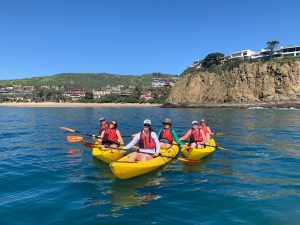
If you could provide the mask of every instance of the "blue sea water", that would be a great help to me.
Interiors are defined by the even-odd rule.
[[[261,109],[176,109],[142,108],[39,108],[0,107],[0,224],[115,224],[271,224],[300,224],[300,110]],[[202,116],[206,119],[214,132],[231,132],[231,135],[215,138],[217,145],[230,149],[230,151],[217,151],[198,164],[188,164],[174,160],[167,165],[149,174],[128,180],[117,180],[111,173],[109,167],[91,156],[91,151],[77,143],[67,143],[66,136],[75,134],[60,130],[59,126],[63,125],[84,132],[94,134],[98,128],[98,118],[101,116],[119,121],[119,129],[123,135],[129,135],[140,130],[144,119],[151,119],[156,131],[160,128],[162,119],[168,117],[172,118],[176,132],[182,134],[189,128],[192,120],[199,120]],[[126,144],[130,138],[125,138]]]

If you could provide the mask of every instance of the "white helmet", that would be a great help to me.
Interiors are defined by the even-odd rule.
[[[144,124],[148,124],[151,125],[151,120],[147,119],[145,121],[144,119]]]

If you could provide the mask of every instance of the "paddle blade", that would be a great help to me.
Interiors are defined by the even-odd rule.
[[[178,160],[189,163],[198,163],[202,160],[199,160],[189,159],[180,157],[176,159],[178,159]]]
[[[222,133],[215,133],[212,135],[217,136],[224,136],[232,134],[228,132],[224,132]]]
[[[106,146],[92,142],[83,141],[83,139],[80,143],[86,147],[91,148],[99,148],[106,147]]]
[[[77,136],[67,136],[67,140],[70,142],[78,142],[83,140],[83,137]]]
[[[219,146],[216,146],[216,148],[221,150],[224,151],[228,151],[230,150]]]
[[[70,128],[61,126],[60,129],[61,129],[71,132],[75,133],[75,130],[74,130]]]

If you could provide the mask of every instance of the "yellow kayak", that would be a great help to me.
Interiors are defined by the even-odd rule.
[[[208,146],[202,149],[192,148],[194,149],[186,149],[182,148],[181,151],[185,157],[189,159],[193,159],[195,160],[203,158],[213,153],[215,149],[215,147],[212,147]],[[209,145],[214,146],[216,146],[216,144],[213,138],[211,138]]]
[[[162,157],[164,156],[159,156],[151,160],[144,162],[137,161],[131,163],[127,161],[132,153],[110,164],[110,167],[113,173],[117,178],[122,179],[127,179],[135,177],[152,171],[164,165],[169,162],[172,158]],[[167,149],[161,149],[160,152],[163,155],[174,157],[176,156],[179,150],[179,149],[178,145],[173,145],[171,148]]]
[[[126,151],[113,149],[102,150],[101,148],[93,148],[92,153],[93,156],[98,159],[104,162],[109,164],[110,163],[116,161],[121,158],[125,155]]]

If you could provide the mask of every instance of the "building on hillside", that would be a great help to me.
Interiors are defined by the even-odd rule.
[[[148,100],[152,100],[153,99],[152,92],[150,91],[142,91],[140,95],[140,99]]]
[[[174,85],[177,79],[176,77],[171,77],[173,78],[152,78],[152,87],[154,88],[169,87]]]
[[[86,92],[82,90],[70,90],[63,92],[63,96],[68,97],[66,98],[70,98],[74,101],[78,100],[83,97],[84,97]]]
[[[196,60],[198,61],[194,61],[192,65],[189,66],[189,68],[194,68],[198,69],[201,68],[202,62],[201,64],[201,60]]]
[[[104,96],[107,95],[111,94],[112,93],[108,90],[93,90],[92,93],[93,91],[94,98],[99,99]]]
[[[287,57],[300,56],[300,46],[290,46],[284,47],[282,46],[281,48],[276,51],[281,57]]]
[[[257,52],[252,50],[246,49],[248,50],[243,50],[231,53],[229,56],[230,56],[230,59],[239,59],[250,58],[254,55],[258,53]]]

